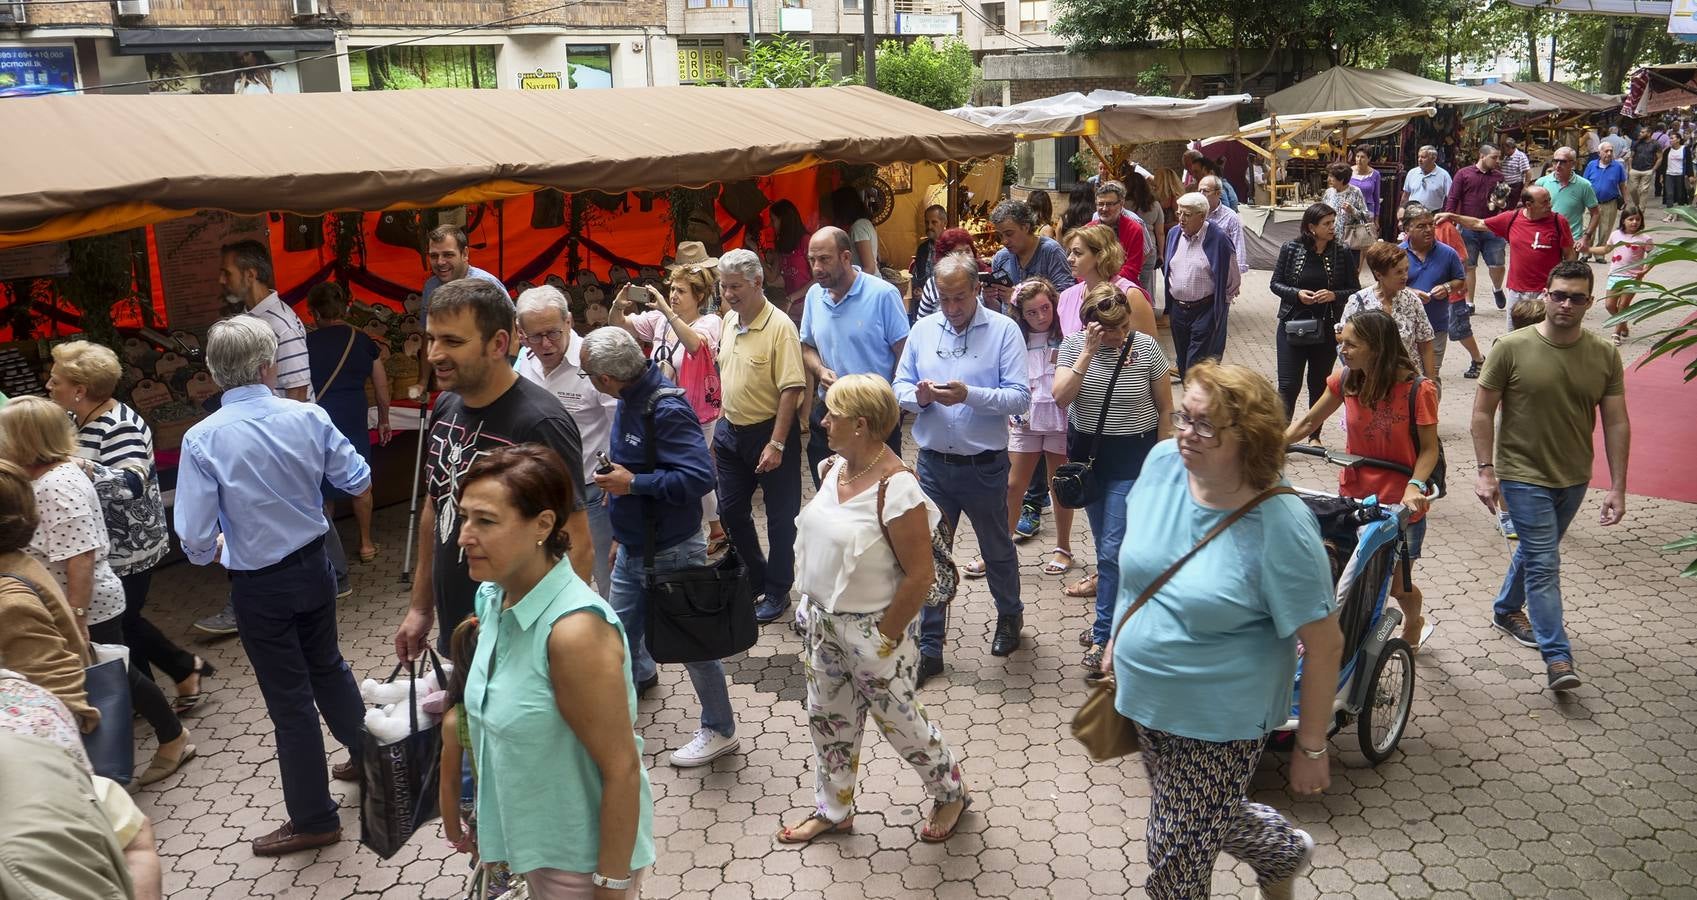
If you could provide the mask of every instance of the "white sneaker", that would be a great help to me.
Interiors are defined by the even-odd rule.
[[[710,729],[703,728],[696,731],[694,738],[689,744],[673,752],[669,759],[671,765],[684,768],[703,766],[724,755],[737,750],[740,744],[738,738],[724,736]]]
[[[1295,893],[1294,889],[1297,879],[1304,875],[1311,868],[1315,845],[1312,836],[1304,830],[1295,829],[1296,834],[1304,844],[1303,856],[1296,870],[1288,877],[1282,881],[1260,887],[1260,894],[1263,900],[1293,900]]]

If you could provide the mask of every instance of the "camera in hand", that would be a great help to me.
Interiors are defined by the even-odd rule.
[[[988,271],[979,273],[979,281],[981,286],[985,286],[996,285],[1004,287],[1012,287],[1014,282],[1011,277],[1005,271]]]

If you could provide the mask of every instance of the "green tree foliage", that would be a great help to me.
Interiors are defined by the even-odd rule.
[[[970,100],[977,74],[969,47],[957,37],[949,37],[940,48],[924,37],[907,44],[897,40],[885,40],[877,47],[877,86],[880,91],[938,110],[944,110],[963,106]],[[864,65],[858,79],[864,82]]]
[[[816,52],[808,45],[784,34],[773,38],[749,43],[741,60],[727,75],[726,84],[736,87],[771,88],[822,87],[836,86],[847,82],[836,77],[834,64],[822,54]]]

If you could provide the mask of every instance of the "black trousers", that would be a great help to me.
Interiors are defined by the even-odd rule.
[[[800,462],[801,458],[799,422],[792,423],[778,467],[762,474],[755,469],[766,444],[773,439],[774,419],[745,426],[735,426],[728,420],[719,421],[714,434],[714,455],[721,522],[747,572],[749,583],[754,591],[777,600],[786,600],[793,585],[796,520],[801,508]],[[757,487],[762,491],[767,510],[768,550],[762,551],[753,518],[753,496]]]
[[[817,398],[812,406],[810,416],[810,431],[807,446],[808,466],[816,488],[820,486],[819,464],[833,454],[828,445],[828,438],[823,423],[825,404],[822,395]],[[899,459],[902,451],[902,425],[899,419],[894,429],[887,438],[885,443]]]
[[[132,706],[153,728],[161,744],[175,740],[184,732],[181,724],[160,687],[148,677],[144,676],[134,663],[137,650],[131,645],[132,664],[127,667]],[[124,644],[122,615],[89,626],[89,634],[92,641],[105,644]]]
[[[125,596],[125,608],[121,618],[124,642],[131,650],[131,667],[149,679],[153,678],[152,666],[156,666],[174,682],[181,682],[194,672],[194,655],[182,650],[142,615],[149,590],[152,572],[148,570],[120,577]]]
[[[1275,322],[1275,333],[1277,356],[1277,386],[1284,403],[1287,420],[1293,419],[1305,375],[1310,406],[1314,405],[1324,393],[1326,380],[1337,362],[1336,338],[1328,326],[1322,325],[1322,344],[1292,347],[1286,337],[1282,322]]]

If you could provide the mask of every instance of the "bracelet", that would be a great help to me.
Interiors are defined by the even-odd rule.
[[[1311,750],[1301,745],[1300,742],[1294,742],[1294,746],[1307,758],[1313,760],[1317,760],[1326,758],[1328,754],[1328,747],[1323,745],[1321,749],[1317,750]]]
[[[608,888],[614,890],[628,890],[635,879],[630,875],[620,879],[614,879],[595,871],[592,875],[592,882],[594,886]]]
[[[1427,484],[1425,482],[1418,479],[1409,479],[1408,484],[1418,489],[1422,495],[1427,493],[1429,489]]]
[[[770,440],[767,444],[778,449],[782,454],[786,449],[786,445],[783,443],[776,440]]]
[[[1477,465],[1476,469],[1481,472],[1486,469],[1494,469],[1494,465],[1487,463]]]

